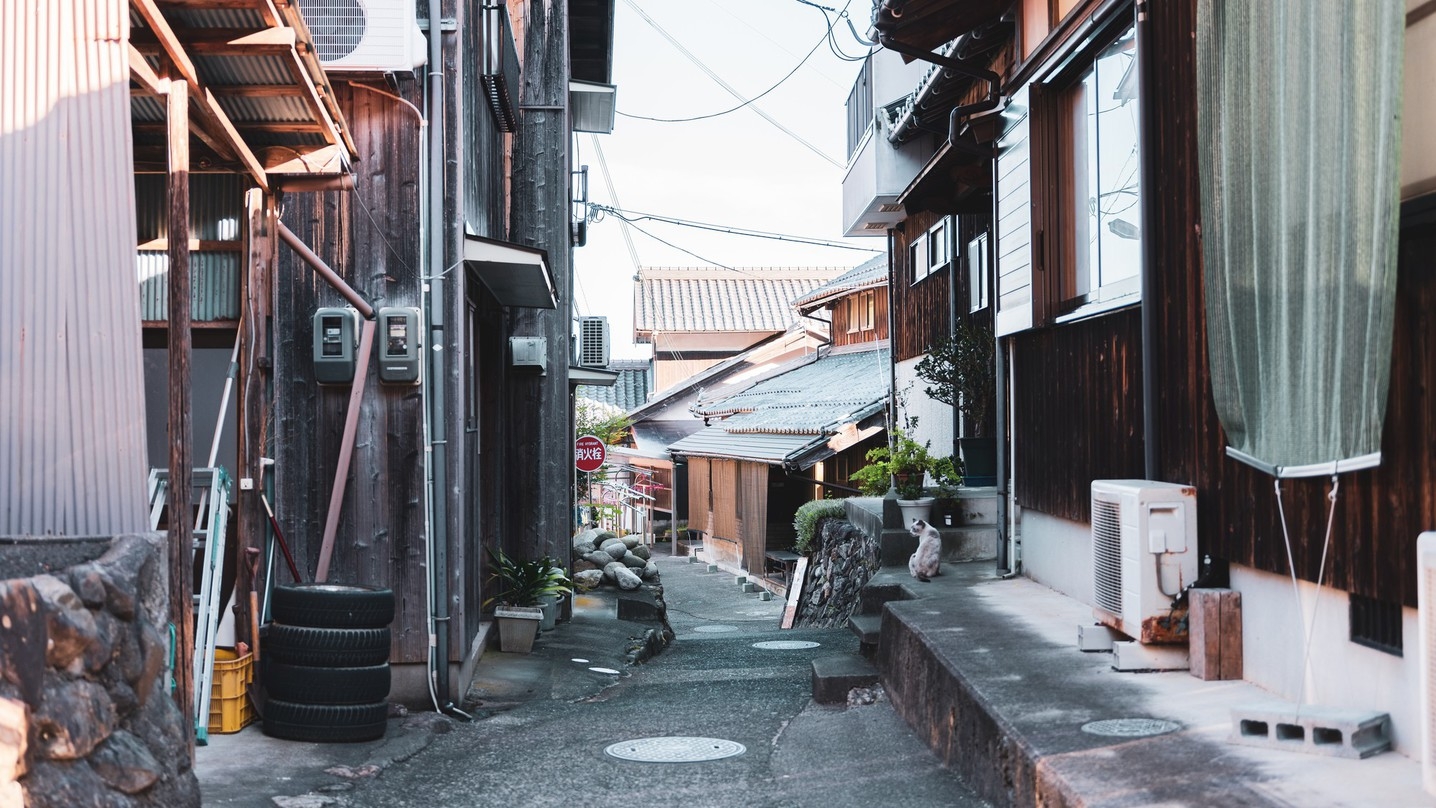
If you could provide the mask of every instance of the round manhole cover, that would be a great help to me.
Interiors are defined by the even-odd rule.
[[[1140,737],[1160,735],[1180,730],[1183,725],[1172,721],[1142,718],[1125,718],[1090,722],[1080,728],[1085,732],[1101,736],[1120,737]]]
[[[704,625],[695,627],[693,630],[700,633],[721,633],[734,632],[739,629],[735,626],[718,624],[720,625]]]
[[[746,752],[746,747],[739,743],[723,739],[683,736],[672,736],[628,740],[610,745],[604,750],[609,756],[630,761],[656,763],[678,763],[711,761],[737,756]]]
[[[820,646],[820,643],[811,641],[785,640],[777,640],[775,641],[765,641],[754,643],[753,647],[765,650],[798,650],[815,648]]]

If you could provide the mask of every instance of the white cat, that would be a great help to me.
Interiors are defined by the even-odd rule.
[[[927,582],[931,577],[939,575],[941,540],[939,530],[922,520],[914,520],[910,532],[919,539],[918,547],[909,560],[909,571],[916,580]]]

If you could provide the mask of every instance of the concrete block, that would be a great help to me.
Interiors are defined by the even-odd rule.
[[[1162,671],[1185,670],[1189,668],[1188,649],[1184,646],[1175,646],[1144,644],[1135,641],[1113,642],[1113,669],[1119,671]]]
[[[1356,709],[1307,705],[1303,706],[1280,702],[1267,702],[1231,708],[1233,733],[1229,741],[1234,744],[1346,758],[1364,758],[1389,750],[1391,745],[1390,717],[1387,713]]]
[[[876,669],[869,660],[849,654],[817,658],[812,661],[812,688],[814,701],[825,704],[845,703],[849,691],[856,687],[870,687],[878,683],[880,678]]]
[[[1103,624],[1078,624],[1078,649],[1084,652],[1111,652],[1115,642],[1127,640],[1125,635]]]
[[[1203,680],[1240,680],[1243,676],[1242,647],[1241,592],[1229,589],[1193,589],[1190,593],[1189,620],[1191,660],[1191,675]]]
[[[859,614],[850,616],[848,622],[848,627],[860,639],[860,652],[863,656],[871,658],[876,652],[881,632],[882,618],[881,614]]]
[[[773,597],[773,593],[771,591],[764,589],[759,594],[759,600],[766,602],[771,601]]]
[[[735,577],[735,585],[741,586],[745,584],[748,580],[747,576],[740,575]]]
[[[758,584],[750,581],[746,581],[741,584],[741,590],[745,593],[752,593],[758,591],[760,588]]]
[[[706,572],[715,573],[719,571],[718,564],[709,563],[706,568]]]

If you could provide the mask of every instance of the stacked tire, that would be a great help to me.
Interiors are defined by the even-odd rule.
[[[385,735],[391,675],[389,664],[390,626],[394,616],[394,598],[391,589],[349,584],[278,584],[272,592],[271,611],[273,618],[263,650],[265,684],[268,696],[263,713],[263,731],[271,737],[310,742],[352,742],[374,740]]]

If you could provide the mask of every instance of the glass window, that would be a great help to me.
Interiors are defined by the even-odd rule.
[[[927,236],[925,232],[915,238],[909,248],[909,257],[913,275],[913,283],[920,281],[929,274],[929,262],[930,258],[927,245]]]
[[[951,258],[951,248],[949,236],[949,219],[943,217],[928,232],[927,236],[928,244],[928,274],[932,274],[946,268]]]
[[[987,251],[988,236],[985,232],[968,242],[966,249],[967,256],[969,312],[976,312],[988,306],[990,302]]]
[[[1139,221],[1140,208],[1139,111],[1134,29],[1129,29],[1099,53],[1094,63],[1059,97],[1059,135],[1063,150],[1060,178],[1063,202],[1062,251],[1064,309],[1138,293],[1141,256]]]

